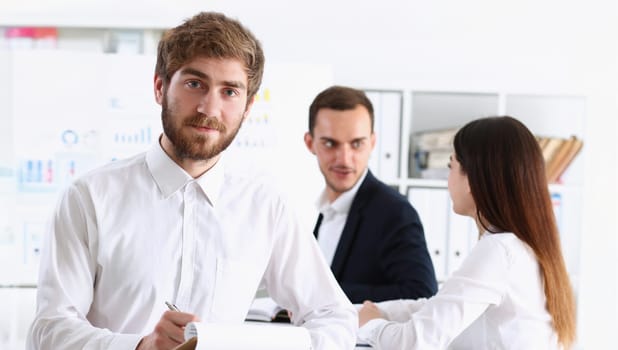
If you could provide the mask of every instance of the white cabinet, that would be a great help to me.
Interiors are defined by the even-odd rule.
[[[449,275],[447,252],[449,231],[448,225],[449,209],[449,199],[447,190],[442,188],[410,187],[408,191],[408,198],[418,213],[422,221],[428,250],[432,260],[437,279],[440,283]]]
[[[468,253],[470,249],[475,243],[479,235],[474,220],[469,217],[460,215],[453,212],[452,201],[449,200],[448,223],[448,236],[447,257],[447,273],[450,274],[457,269],[458,269]]]
[[[370,157],[369,166],[372,171],[377,174],[386,181],[396,180],[399,176],[400,167],[401,141],[401,122],[403,93],[400,91],[367,91],[367,96],[371,101],[374,108],[374,131],[377,136],[378,141],[375,148]]]
[[[459,215],[452,211],[452,202],[449,197],[448,190],[442,187],[425,187],[421,182],[417,185],[410,186],[407,193],[408,198],[422,219],[428,250],[430,254],[438,281],[442,282],[454,271],[458,268],[470,249],[474,244],[478,236],[478,231],[475,226],[474,222],[471,218]]]

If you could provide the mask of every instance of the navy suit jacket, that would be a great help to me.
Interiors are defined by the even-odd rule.
[[[423,228],[419,216],[405,196],[376,179],[369,170],[353,201],[340,239],[333,258],[331,269],[344,292],[353,303],[361,303],[365,300],[379,301],[397,299],[414,299],[433,296],[437,291],[437,283],[431,259],[427,249]]]

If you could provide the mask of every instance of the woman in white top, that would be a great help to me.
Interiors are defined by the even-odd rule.
[[[437,295],[429,299],[391,301],[379,303],[365,302],[359,313],[360,326],[358,338],[378,349],[569,349],[575,339],[575,310],[573,294],[561,250],[558,233],[547,184],[543,157],[537,140],[522,123],[510,116],[478,119],[469,123],[457,132],[454,139],[454,151],[449,164],[448,187],[455,213],[474,218],[482,235],[460,268],[443,284]]]

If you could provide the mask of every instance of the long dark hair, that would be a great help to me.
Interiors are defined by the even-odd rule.
[[[512,232],[533,250],[537,258],[543,278],[546,298],[546,306],[553,319],[553,325],[563,346],[568,349],[573,343],[575,336],[575,310],[573,293],[562,254],[558,231],[547,183],[543,156],[537,140],[524,124],[509,116],[476,119],[467,124],[456,133],[454,140],[454,152],[462,170],[467,176],[471,192],[477,208],[477,220],[483,228],[490,232]]]

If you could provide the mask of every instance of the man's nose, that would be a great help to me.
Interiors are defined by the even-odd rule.
[[[200,100],[197,110],[200,113],[210,117],[217,117],[221,106],[221,101],[220,97],[216,95],[216,93],[210,91],[205,93]]]
[[[353,151],[350,145],[344,144],[343,144],[338,148],[337,153],[337,159],[345,164],[348,164],[351,159],[352,159]]]

